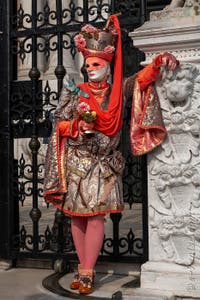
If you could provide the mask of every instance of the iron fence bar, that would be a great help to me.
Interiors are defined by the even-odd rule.
[[[63,65],[63,34],[60,29],[62,26],[62,0],[56,0],[57,20],[58,31],[57,36],[57,66],[55,70],[55,74],[57,78],[58,82],[58,93],[60,93],[62,87],[63,79],[66,73],[66,71]]]
[[[113,224],[113,255],[115,258],[119,258],[120,253],[119,248],[120,250],[119,245],[119,224],[122,217],[122,214],[120,213],[116,213],[118,214],[111,214],[110,216],[112,220]]]
[[[83,0],[83,23],[86,24],[89,22],[88,13],[88,0]]]
[[[10,119],[10,82],[12,75],[12,71],[10,62],[12,62],[9,50],[10,48],[10,13],[12,5],[12,1],[5,1],[1,0],[0,3],[0,51],[1,55],[0,66],[0,108],[1,106],[0,115],[0,164],[1,168],[0,177],[0,238],[0,257],[5,258],[9,258],[12,247],[12,236],[14,232],[13,215],[14,214],[13,207],[13,190],[12,192],[13,182],[12,180],[13,176],[13,141],[11,136]]]
[[[140,24],[142,25],[147,19],[147,0],[140,0]]]
[[[55,70],[55,74],[57,78],[57,82],[58,94],[59,95],[63,85],[63,79],[66,73],[66,71],[63,65],[63,34],[61,30],[62,26],[62,0],[56,0],[56,5],[57,25],[58,29],[57,36],[57,66]],[[55,213],[55,221],[58,225],[57,244],[57,253],[62,253],[64,244],[63,227],[63,213],[57,209]]]
[[[40,145],[37,135],[36,104],[37,90],[38,84],[38,80],[40,76],[40,73],[37,67],[37,36],[35,32],[32,36],[32,67],[29,73],[29,76],[32,82],[32,136],[29,144],[32,154],[32,209],[30,212],[30,216],[32,220],[33,224],[33,234],[31,243],[33,244],[33,253],[39,251],[38,244],[38,238],[39,232],[38,223],[41,216],[41,212],[38,208],[38,158],[37,158]],[[32,24],[32,28],[36,33],[37,25],[37,0],[32,0],[32,14],[31,18]]]
[[[111,14],[114,14],[115,12],[115,0],[111,0]]]
[[[12,258],[31,258],[40,259],[38,258],[45,259],[53,260],[58,259],[62,259],[66,261],[73,261],[77,260],[77,256],[74,252],[73,254],[69,253],[65,253],[51,252],[52,253],[46,252],[34,252],[36,253],[29,252],[25,252],[21,251],[21,252],[16,251],[12,251]],[[107,262],[114,262],[118,261],[126,263],[143,263],[147,260],[143,258],[143,255],[139,256],[121,256],[115,257],[117,256],[112,255],[110,256],[100,255],[98,259],[98,261]]]
[[[70,32],[76,32],[80,31],[80,24],[69,25],[63,24],[60,26],[55,25],[54,27],[37,28],[36,31],[30,28],[30,29],[21,30],[19,31],[13,30],[11,33],[11,38],[17,38],[30,37],[34,34],[36,34],[39,36],[47,36],[50,34],[56,34],[59,30],[63,35],[63,33]],[[102,24],[102,27],[105,23],[106,22],[99,21],[99,22],[92,23],[99,28]]]

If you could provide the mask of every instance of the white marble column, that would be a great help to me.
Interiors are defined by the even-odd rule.
[[[149,227],[149,261],[142,266],[141,279],[141,289],[151,292],[156,291],[163,295],[163,291],[171,292],[175,299],[200,299],[200,293],[200,14],[200,1],[189,1],[172,1],[171,6],[166,7],[163,11],[151,13],[150,21],[130,34],[135,46],[146,53],[146,59],[143,65],[148,64],[157,53],[169,52],[175,55],[180,61],[180,65],[174,73],[163,70],[162,79],[156,83],[162,111],[163,118],[168,134],[163,144],[148,155],[148,205]]]

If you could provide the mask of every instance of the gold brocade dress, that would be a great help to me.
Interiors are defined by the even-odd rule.
[[[67,137],[65,141],[65,147],[64,164],[66,179],[67,192],[64,194],[62,203],[56,200],[52,203],[66,214],[73,216],[92,216],[98,214],[102,214],[119,212],[123,210],[122,174],[124,166],[124,160],[121,153],[117,149],[120,138],[120,133],[113,137],[109,137],[100,132],[96,132],[92,135],[80,135],[76,138]],[[79,96],[63,88],[58,106],[55,112],[55,128],[59,121],[64,120],[71,120],[76,117],[77,111],[77,106],[79,103]],[[46,172],[44,186],[45,190],[56,190],[56,185],[59,184],[54,171],[50,170],[56,170],[56,166],[57,162],[55,158],[56,154],[54,150],[52,151],[47,151],[46,165],[45,170]],[[101,110],[107,109],[109,97],[106,94],[101,104]],[[52,134],[50,142],[56,149],[56,143]],[[49,148],[54,148],[49,145]]]

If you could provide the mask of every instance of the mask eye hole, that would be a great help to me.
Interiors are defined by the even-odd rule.
[[[100,65],[100,64],[96,62],[92,64],[94,65],[92,66],[96,66],[95,67]]]
[[[89,64],[87,64],[86,63],[85,68],[89,68]]]

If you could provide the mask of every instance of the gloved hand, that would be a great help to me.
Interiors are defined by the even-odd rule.
[[[163,53],[165,54],[161,54],[155,57],[155,59],[153,61],[153,66],[156,68],[160,68],[161,66],[165,66],[169,68],[169,69],[173,71],[179,64],[179,62],[174,55],[171,54],[167,52]]]
[[[88,123],[83,120],[80,120],[78,126],[80,134],[83,135],[85,134],[85,131],[89,130],[93,130],[94,126],[94,122],[92,122]]]
[[[140,89],[143,90],[148,87],[148,85],[153,83],[158,77],[160,73],[160,68],[161,66],[165,66],[169,68],[169,69],[173,71],[179,64],[179,62],[175,57],[175,56],[167,52],[163,54],[160,54],[154,58],[153,62],[145,67],[145,68],[138,72],[137,79],[140,86]]]

